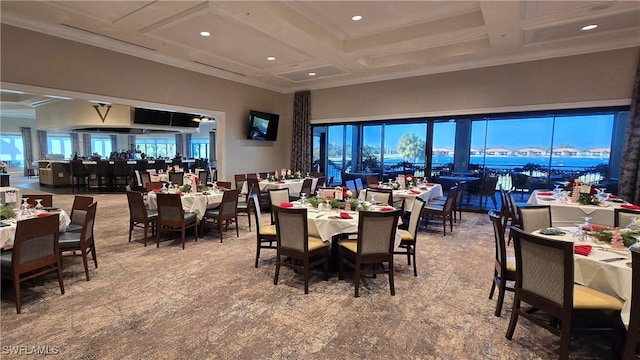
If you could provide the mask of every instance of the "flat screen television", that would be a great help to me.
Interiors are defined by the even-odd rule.
[[[249,127],[247,135],[247,139],[260,140],[275,141],[277,138],[279,115],[263,112],[251,110],[249,114]]]

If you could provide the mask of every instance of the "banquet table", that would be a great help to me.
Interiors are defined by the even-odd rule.
[[[418,187],[410,189],[393,190],[393,203],[404,201],[404,211],[411,211],[414,202],[417,196],[426,201],[427,203],[430,199],[437,198],[443,196],[443,192],[441,184],[433,184],[423,187]],[[366,191],[362,190],[357,198],[361,200],[366,200],[365,195]]]
[[[535,190],[528,199],[527,204],[532,205],[551,205],[552,224],[555,226],[572,226],[578,223],[584,223],[583,217],[587,216],[591,217],[589,223],[613,227],[614,225],[614,209],[620,207],[621,203],[608,202],[602,205],[583,205],[572,202],[563,194],[557,197],[546,191]]]
[[[213,208],[217,206],[221,203],[224,192],[219,190],[213,190],[208,193],[210,194],[196,193],[185,193],[180,197],[183,208],[185,212],[193,212],[197,214],[197,219],[201,221],[207,208]],[[146,201],[149,209],[153,210],[157,209],[157,197],[155,192],[148,192]]]
[[[575,238],[572,232],[576,231],[576,227],[562,227],[561,230],[565,231],[565,235],[541,235],[538,230],[532,233],[550,239],[575,242],[576,246],[585,244],[592,245],[592,249],[588,256],[574,254],[574,278],[577,283],[590,287],[621,299],[624,303],[621,313],[621,317],[624,324],[628,325],[630,313],[632,284],[632,269],[626,264],[631,264],[631,253],[628,249],[618,250],[612,249],[610,245],[605,243],[600,243],[587,236],[585,241],[581,241],[582,237]],[[619,257],[620,260],[609,262],[601,261],[607,259],[614,259]]]
[[[263,180],[258,182],[261,191],[267,191],[271,189],[279,189],[288,188],[291,196],[299,196],[303,185],[304,179],[288,179],[290,180],[285,180],[270,182],[272,181]],[[242,185],[241,194],[246,194],[248,191],[246,180]],[[312,189],[316,188],[317,184],[318,178],[312,178]]]
[[[12,247],[14,242],[15,237],[15,233],[18,221],[24,219],[19,215],[19,217],[14,219],[3,219],[1,223],[9,225],[0,227],[0,248],[4,249]],[[52,214],[59,213],[59,232],[65,232],[67,227],[71,222],[70,216],[65,212],[67,211],[61,209],[55,210],[47,212]],[[41,214],[48,213],[45,211],[35,211],[34,214],[24,218],[30,218]],[[15,212],[19,214],[19,210]]]

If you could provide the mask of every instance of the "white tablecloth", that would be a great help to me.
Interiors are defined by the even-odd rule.
[[[0,248],[11,247],[14,242],[17,223],[20,219],[8,219],[1,222],[11,225],[9,226],[0,227]],[[60,210],[53,211],[50,213],[59,213],[59,231],[62,232],[66,231],[67,226],[71,223],[70,217],[64,210],[60,209]],[[16,213],[19,214],[19,210],[16,210]],[[29,217],[37,216],[33,215]]]
[[[412,189],[421,192],[417,194],[409,190],[393,190],[393,203],[400,202],[405,199],[404,206],[404,210],[409,211],[412,209],[413,203],[416,197],[419,197],[427,202],[431,199],[443,196],[443,192],[441,184],[433,184],[432,186],[428,186],[425,188],[416,188]],[[365,197],[366,190],[362,190],[358,197],[361,200],[368,200]]]
[[[15,202],[11,202],[16,204],[16,208],[22,202],[21,200],[22,196],[22,192],[20,189],[13,187],[0,187],[0,206],[8,202],[6,201],[7,197],[6,192],[13,193],[15,193]]]
[[[576,245],[589,244],[593,246],[592,250],[588,256],[574,254],[574,276],[577,283],[588,286],[608,294],[622,299],[624,303],[621,313],[621,318],[626,326],[629,321],[631,301],[632,281],[632,269],[625,264],[631,261],[631,255],[629,250],[619,250],[616,252],[606,251],[611,250],[611,246],[607,244],[594,244],[589,237],[585,243],[580,240],[576,240]],[[557,240],[574,241],[573,232],[577,227],[566,228],[566,234],[561,236],[541,235],[538,230],[533,234]],[[618,258],[618,257],[626,259],[612,262],[602,262],[603,259]]]
[[[193,212],[197,214],[198,221],[202,219],[207,208],[216,207],[222,201],[223,191],[215,191],[215,190],[208,195],[204,195],[203,193],[192,193],[184,194],[181,198],[182,205],[185,212]],[[147,204],[149,209],[153,210],[157,209],[157,197],[155,192],[149,192],[147,195]]]
[[[572,226],[577,223],[584,223],[583,217],[588,216],[592,218],[589,222],[593,224],[614,227],[614,209],[621,205],[613,202],[608,206],[586,205],[581,205],[578,203],[572,203],[568,198],[564,204],[560,199],[553,198],[555,196],[543,195],[538,194],[545,191],[534,190],[527,202],[530,205],[551,205],[552,223],[555,226]]]
[[[299,196],[303,185],[304,179],[298,179],[294,180],[285,180],[281,181],[271,182],[264,180],[258,182],[261,191],[267,191],[271,189],[278,189],[289,188],[289,192],[291,196]],[[241,193],[245,195],[248,191],[246,180],[242,186]],[[312,178],[312,184],[311,188],[314,189],[317,184],[318,178]]]

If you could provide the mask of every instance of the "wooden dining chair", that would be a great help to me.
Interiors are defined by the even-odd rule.
[[[453,218],[455,215],[453,206],[455,201],[455,195],[457,191],[457,185],[449,189],[445,202],[441,205],[435,204],[427,204],[424,209],[423,213],[426,217],[428,222],[429,217],[438,217],[442,219],[443,231],[443,235],[446,236],[446,223],[448,219],[450,226],[450,231],[453,232]]]
[[[259,195],[256,193],[252,193],[250,199],[250,203],[254,211],[256,228],[256,251],[255,268],[259,267],[258,266],[261,250],[262,249],[277,249],[276,225],[267,225],[262,222],[261,210],[259,202]]]
[[[635,221],[640,220],[640,211],[631,209],[619,208],[614,208],[614,227],[619,227],[623,228],[629,225],[635,218]]]
[[[631,296],[631,302],[630,315],[624,349],[623,358],[625,360],[640,359],[640,294],[636,291],[632,291]],[[636,249],[631,250],[632,260],[632,290],[640,289],[640,250]]]
[[[275,224],[275,211],[276,207],[279,207],[281,203],[290,201],[289,188],[283,188],[281,189],[271,189],[268,191],[269,195],[269,201],[271,212],[271,218],[272,224]]]
[[[549,205],[539,205],[535,206],[518,207],[518,216],[520,223],[520,228],[527,232],[531,232],[542,229],[552,227],[551,208]]]
[[[17,222],[13,246],[11,250],[0,253],[1,278],[11,279],[13,283],[17,313],[21,314],[21,283],[26,280],[33,279],[56,271],[61,293],[65,293],[62,275],[61,263],[58,246],[59,242],[59,214],[52,214],[48,216],[22,220]]]
[[[68,231],[60,235],[59,242],[60,257],[67,253],[72,252],[67,256],[74,256],[78,255],[82,257],[86,279],[88,281],[90,280],[88,262],[88,254],[91,253],[94,262],[95,268],[98,268],[94,234],[94,229],[96,213],[97,203],[93,202],[88,208],[85,215],[82,229],[80,233]]]
[[[244,183],[247,179],[247,178],[246,174],[235,174],[234,177],[235,185],[236,189],[242,189]]]
[[[183,211],[180,195],[176,194],[167,194],[157,193],[157,207],[158,213],[156,237],[157,247],[158,249],[160,243],[161,231],[167,231],[180,232],[181,236],[182,249],[184,250],[185,246],[186,229],[193,228],[195,241],[197,242],[198,238],[197,231],[197,217],[196,213]]]
[[[169,172],[169,181],[175,186],[182,186],[184,183],[184,173],[182,172]]]
[[[133,191],[127,191],[127,196],[130,214],[129,225],[129,242],[131,242],[132,233],[135,227],[142,227],[144,230],[144,247],[147,246],[148,231],[150,227],[153,236],[155,233],[156,224],[158,217],[157,210],[148,210],[145,203],[141,192]]]
[[[84,224],[84,220],[89,207],[94,202],[93,197],[76,195],[73,202],[70,217],[71,222],[65,231],[70,232],[80,232],[82,229]]]
[[[556,240],[534,235],[518,228],[513,227],[516,265],[515,293],[512,312],[506,335],[507,339],[512,340],[519,317],[522,317],[560,337],[560,359],[568,359],[572,331],[596,331],[600,334],[608,331],[613,339],[620,338],[625,331],[619,314],[623,304],[623,300],[592,288],[574,283],[574,244],[568,241]],[[597,329],[579,328],[575,320],[579,317],[589,319],[589,324],[597,323]],[[530,305],[536,312],[531,312],[529,308],[523,308],[523,303]],[[544,312],[545,318],[539,314]],[[611,347],[615,351],[615,346]]]
[[[359,177],[354,179],[357,194],[359,194],[364,188],[363,181],[362,183],[362,178]]]
[[[217,184],[218,188],[221,189],[232,189],[232,184],[231,182],[223,181],[218,181]]]
[[[229,223],[234,222],[237,237],[239,237],[237,203],[238,205],[238,197],[240,190],[236,189],[224,191],[222,200],[219,207],[215,209],[207,209],[201,222],[201,234],[203,234],[207,220],[213,221],[217,226],[221,244],[223,241],[223,225],[227,231],[228,229]]]
[[[339,279],[344,279],[344,269],[345,265],[355,270],[355,297],[359,297],[360,280],[363,275],[374,274],[388,274],[391,296],[395,295],[394,276],[394,264],[393,259],[396,233],[398,220],[403,210],[394,210],[383,212],[375,212],[361,211],[359,214],[357,239],[345,239],[338,242],[339,250]],[[365,268],[365,265],[370,265],[370,268]]]
[[[506,291],[515,291],[514,286],[508,287],[507,282],[516,280],[516,269],[515,258],[511,258],[507,257],[504,226],[505,222],[503,213],[492,209],[488,214],[494,230],[495,256],[494,271],[491,289],[488,299],[492,299],[497,286],[498,289],[498,295],[495,313],[495,317],[500,317]]]
[[[288,267],[303,275],[304,283],[304,293],[308,294],[308,287],[310,274],[310,270],[315,267],[322,265],[324,274],[324,280],[328,281],[329,242],[324,242],[321,238],[309,236],[308,229],[307,208],[283,208],[278,206],[274,206],[277,245],[276,260],[276,266],[274,278],[274,285],[278,284],[279,275],[281,266]]]
[[[395,250],[393,254],[406,255],[408,264],[411,265],[411,259],[413,256],[413,264],[414,276],[417,276],[416,254],[417,236],[421,219],[421,215],[426,203],[422,198],[416,197],[413,203],[409,220],[409,224],[407,230],[398,229],[397,232],[401,237],[401,241],[399,245],[400,250]]]
[[[42,201],[40,202],[43,207],[53,207],[53,195],[51,194],[33,194],[23,193],[21,198],[27,198],[27,203],[33,208],[38,204],[37,200],[39,199]]]
[[[377,204],[393,206],[393,191],[390,189],[383,189],[369,188],[365,190],[365,200],[377,203]]]

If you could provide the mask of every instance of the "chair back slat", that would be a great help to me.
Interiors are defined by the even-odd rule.
[[[359,254],[363,255],[384,254],[393,253],[394,243],[398,220],[401,210],[396,210],[387,212],[367,212],[361,211],[359,214],[359,220],[358,243],[357,249]]]
[[[393,206],[393,193],[391,189],[372,189],[370,188],[366,190],[366,200],[371,200],[372,197],[378,203],[385,205]]]
[[[307,213],[306,209],[282,208],[275,206],[276,228],[278,243],[278,247],[281,248],[290,249],[302,252],[306,252],[308,248],[308,242]]]
[[[127,191],[127,196],[130,213],[131,221],[142,222],[146,222],[148,217],[148,213],[145,205],[142,193],[135,191]]]
[[[219,210],[219,214],[223,217],[227,217],[231,215],[235,215],[237,211],[238,199],[239,194],[240,190],[236,189],[234,190],[229,190],[224,192],[222,201]]]
[[[184,221],[184,211],[181,202],[180,195],[176,194],[157,194],[158,226],[181,227]]]
[[[552,227],[551,216],[551,211],[550,206],[546,205],[541,206],[534,206],[520,207],[518,210],[518,216],[520,221],[521,229],[527,232],[532,232],[540,229]]]
[[[85,196],[81,196],[75,195],[70,218],[71,216],[71,223],[78,225],[83,225],[85,217],[86,217],[86,213],[89,207],[93,202],[93,197]]]
[[[424,208],[426,202],[422,198],[416,197],[413,203],[411,211],[411,215],[409,221],[408,230],[413,236],[414,242],[417,237],[417,232],[422,212]]]
[[[504,225],[503,214],[499,213],[492,209],[488,214],[493,226],[494,231],[494,235],[496,255],[496,260],[502,270],[506,270],[506,244],[504,235],[505,231]]]
[[[640,211],[631,209],[617,208],[614,211],[614,226],[617,227],[623,228],[629,225],[635,218],[635,221],[640,220]]]

